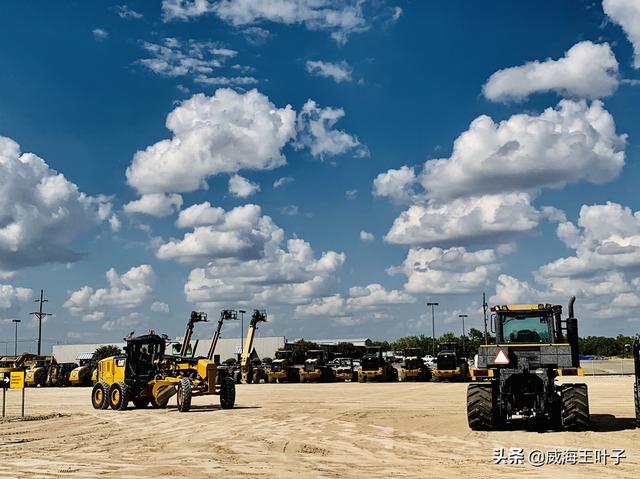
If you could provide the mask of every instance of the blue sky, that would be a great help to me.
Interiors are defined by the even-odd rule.
[[[634,0],[595,2],[508,2],[328,1],[166,0],[162,2],[10,2],[0,6],[0,286],[0,336],[12,339],[12,318],[23,318],[22,337],[36,337],[35,324],[27,318],[38,289],[45,288],[53,316],[45,326],[47,342],[109,342],[150,328],[179,335],[191,309],[201,309],[216,317],[219,308],[266,308],[273,318],[260,332],[290,337],[391,337],[431,332],[425,301],[439,301],[437,333],[458,328],[457,314],[469,314],[468,325],[480,327],[479,303],[484,290],[493,302],[564,302],[575,293],[583,334],[636,333],[634,309],[640,306],[640,209],[637,192],[640,127],[635,119],[640,97],[640,32],[632,20],[640,9]],[[238,326],[230,325],[225,334],[238,335]]]

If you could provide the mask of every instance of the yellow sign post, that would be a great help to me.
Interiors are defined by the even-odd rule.
[[[11,372],[10,375],[10,383],[9,385],[10,389],[24,389],[25,379],[25,375],[24,371],[19,371],[15,372]]]
[[[0,372],[0,388],[2,388],[2,417],[5,417],[6,391],[7,388],[12,389],[18,389],[22,390],[22,397],[21,414],[24,418],[25,390],[25,370],[17,370],[13,370]]]

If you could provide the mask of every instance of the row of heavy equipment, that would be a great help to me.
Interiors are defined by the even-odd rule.
[[[50,386],[59,387],[79,385],[91,385],[91,375],[92,369],[88,361],[81,360],[80,363],[73,362],[67,363],[58,363],[53,356],[46,356],[27,353],[15,356],[8,356],[0,357],[0,372],[8,372],[12,370],[21,370],[25,371],[25,385],[29,387],[37,387]]]

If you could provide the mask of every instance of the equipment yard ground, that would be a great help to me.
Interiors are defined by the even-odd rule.
[[[43,388],[26,390],[26,413],[32,420],[19,420],[19,392],[7,392],[9,417],[0,420],[0,478],[79,478],[206,478],[210,477],[291,478],[453,477],[460,478],[560,477],[569,478],[601,477],[636,478],[640,475],[640,429],[635,429],[632,376],[598,376],[583,378],[588,385],[593,430],[588,432],[542,432],[520,429],[518,424],[503,432],[473,432],[468,428],[466,413],[466,383],[396,383],[250,384],[238,386],[236,408],[222,411],[211,396],[195,397],[190,413],[179,413],[172,398],[169,408],[119,411],[92,409],[89,388]],[[525,454],[534,449],[545,451],[569,448],[599,450],[626,449],[621,465],[547,465],[537,468],[530,465],[493,465],[493,448],[523,448]]]

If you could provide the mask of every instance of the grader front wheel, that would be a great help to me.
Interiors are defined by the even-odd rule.
[[[109,392],[109,385],[104,382],[97,382],[93,388],[92,393],[92,404],[95,409],[107,409],[109,406],[109,398],[108,400]]]
[[[191,405],[192,392],[191,385],[191,381],[186,378],[181,378],[177,391],[177,399],[178,411],[183,412],[189,412]]]
[[[222,409],[230,409],[234,407],[235,403],[235,397],[236,393],[234,380],[228,377],[224,377],[221,384],[220,391],[220,404]]]

